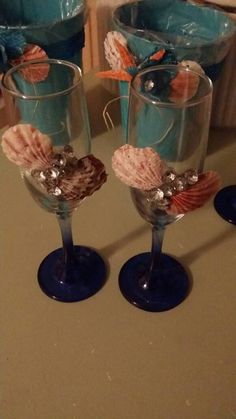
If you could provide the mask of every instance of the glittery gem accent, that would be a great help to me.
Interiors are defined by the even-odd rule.
[[[173,186],[176,191],[181,192],[185,189],[186,183],[186,179],[183,177],[176,177],[176,178],[173,182]]]
[[[163,183],[167,183],[172,182],[175,180],[176,176],[176,171],[175,173],[174,169],[170,169],[168,170],[167,170],[164,174],[162,178],[163,182]]]
[[[187,171],[184,173],[185,179],[186,177],[187,182],[189,185],[193,185],[197,183],[198,181],[198,177],[199,179],[198,173],[194,170],[191,169]]]
[[[144,87],[146,92],[150,92],[153,88],[155,84],[153,80],[146,80],[144,84]]]

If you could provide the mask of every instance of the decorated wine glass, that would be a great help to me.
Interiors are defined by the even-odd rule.
[[[2,137],[2,148],[7,157],[14,163],[20,167],[20,171],[25,184],[36,203],[44,209],[56,215],[60,226],[63,246],[51,252],[40,264],[38,272],[38,279],[41,289],[51,298],[65,302],[71,302],[83,300],[93,295],[103,286],[106,276],[106,266],[101,256],[92,248],[73,244],[71,226],[71,217],[74,210],[88,197],[101,187],[106,180],[107,176],[103,163],[90,153],[90,133],[86,103],[81,72],[77,66],[69,62],[50,59],[41,61],[36,60],[21,64],[10,69],[4,76],[2,82],[3,91],[10,127],[4,133]]]
[[[207,148],[212,94],[212,84],[209,78],[205,76],[201,68],[197,68],[197,73],[181,65],[160,65],[142,70],[131,81],[129,102],[128,125],[128,143],[116,150],[112,158],[112,166],[118,178],[130,187],[133,203],[139,213],[152,227],[152,246],[151,251],[136,255],[127,261],[121,269],[119,276],[119,286],[123,295],[129,302],[142,309],[155,312],[169,310],[181,303],[190,292],[190,282],[186,270],[176,258],[162,252],[162,245],[166,226],[182,218],[185,214],[202,206],[218,189],[220,180],[218,174],[213,171],[203,172],[203,166]]]

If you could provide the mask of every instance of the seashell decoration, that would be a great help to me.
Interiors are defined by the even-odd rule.
[[[126,39],[120,32],[116,31],[111,31],[109,32],[108,32],[104,41],[105,57],[108,63],[112,70],[117,71],[118,71],[124,68],[122,59],[118,49],[118,45],[120,44],[122,46],[127,49],[127,43]]]
[[[184,60],[179,63],[179,67],[180,66],[187,68],[186,67],[193,71],[194,71],[199,74],[204,75],[205,73],[203,69],[200,64],[195,61],[189,60]]]
[[[27,67],[29,68],[22,68],[21,73],[24,79],[32,83],[36,83],[44,80],[47,78],[49,71],[50,66],[46,63],[40,63]],[[32,60],[44,60],[48,59],[46,52],[40,47],[33,44],[29,44],[25,47],[23,55],[22,55],[16,59],[10,61],[13,66]]]
[[[197,74],[190,73],[184,72],[178,72],[176,76],[170,81],[171,91],[169,97],[169,99],[173,102],[177,103],[181,103],[185,102],[193,97],[194,97],[197,92],[198,87],[199,83],[199,78]]]
[[[170,214],[184,214],[190,211],[192,211],[202,206],[216,193],[219,188],[221,183],[219,174],[214,171],[209,171],[199,175],[200,176],[197,183],[186,190],[178,194],[172,196],[170,206],[165,210]]]
[[[162,182],[162,177],[167,168],[166,163],[162,160],[160,158],[159,154],[149,147],[141,148],[136,148],[130,145],[126,144],[116,150],[112,158],[112,167],[117,177],[129,186],[144,190],[149,190],[159,186]]]
[[[19,166],[23,166],[25,168],[40,169],[45,167],[49,165],[50,154],[52,153],[52,146],[50,138],[46,135],[43,134],[38,130],[29,124],[19,124],[12,127],[5,131],[2,137],[2,148],[8,159]]]
[[[29,171],[29,174],[43,191],[61,200],[82,200],[87,196],[91,195],[103,185],[107,179],[107,175],[103,163],[92,155],[88,155],[80,159],[75,156],[73,148],[68,144],[62,148],[54,150],[52,146],[50,138],[29,124],[20,124],[8,129],[3,135],[2,140],[2,148],[9,160]]]
[[[112,167],[117,177],[123,182],[129,186],[144,191],[147,203],[154,209],[158,209],[172,215],[184,214],[194,210],[204,205],[211,196],[213,196],[220,187],[220,175],[216,172],[210,171],[200,174],[194,169],[189,169],[180,174],[176,173],[174,169],[168,166],[152,148],[136,148],[130,145],[125,145],[116,150],[112,158]]]
[[[92,195],[96,191],[105,183],[107,179],[107,175],[103,163],[92,155],[88,155],[83,158],[78,160],[78,168],[71,177],[66,177],[61,180],[59,187],[62,192],[62,196],[67,200],[72,200],[77,199],[81,200],[88,196]]]

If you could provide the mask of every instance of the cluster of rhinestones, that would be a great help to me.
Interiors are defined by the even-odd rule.
[[[50,166],[42,170],[32,170],[31,174],[41,185],[45,190],[46,188],[47,193],[56,197],[63,197],[63,189],[61,183],[62,179],[66,177],[72,177],[81,166],[81,160],[78,160],[74,153],[73,148],[69,145],[65,145],[60,152],[53,152],[50,158]]]
[[[194,185],[198,182],[199,178],[197,171],[190,169],[179,175],[173,169],[169,168],[164,174],[162,178],[162,184],[157,188],[151,190],[147,192],[147,198],[148,202],[155,204],[159,209],[165,209],[170,203],[172,197],[177,194],[186,190],[190,187]]]

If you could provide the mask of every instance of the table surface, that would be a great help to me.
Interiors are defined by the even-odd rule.
[[[52,250],[60,246],[60,235],[56,219],[35,204],[21,181],[17,168],[1,154],[0,182],[1,188],[1,298],[1,419],[216,419],[236,418],[236,378],[235,371],[236,349],[235,325],[236,305],[236,242],[235,227],[218,216],[211,202],[168,227],[164,242],[164,251],[176,256],[189,271],[193,279],[193,288],[187,299],[175,309],[161,313],[149,313],[133,307],[122,296],[118,287],[118,274],[123,263],[133,255],[150,249],[151,234],[149,225],[139,217],[131,201],[128,189],[112,173],[110,162],[113,151],[123,143],[119,125],[112,131],[107,132],[102,116],[103,106],[109,98],[109,92],[91,76],[85,78],[92,130],[93,153],[103,160],[109,173],[108,182],[75,212],[73,218],[74,243],[87,245],[97,249],[107,262],[109,273],[105,287],[94,296],[83,302],[67,304],[53,301],[42,293],[37,282],[37,268],[42,259]],[[219,170],[224,185],[235,184],[236,131],[231,129],[210,130],[209,147],[205,168]]]

